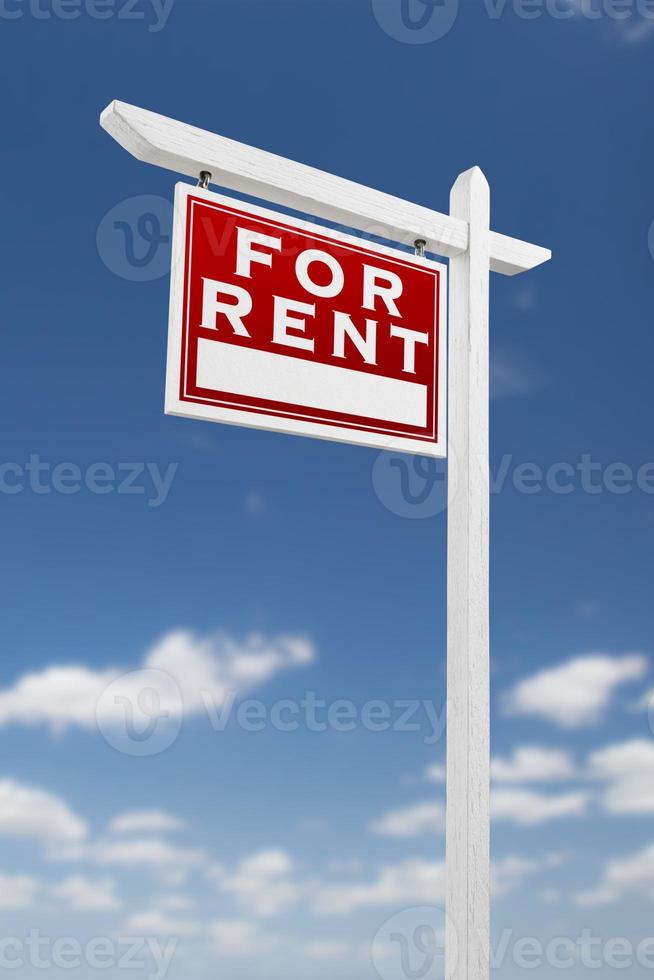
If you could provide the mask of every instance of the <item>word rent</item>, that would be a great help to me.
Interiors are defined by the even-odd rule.
[[[178,257],[173,269],[167,400],[167,411],[202,418],[437,455],[442,455],[444,430],[441,345],[444,279],[440,265],[361,242],[357,239],[254,207],[248,210],[216,194],[179,185],[176,200],[175,251]]]
[[[253,311],[252,295],[244,287],[204,278],[202,328],[218,326],[217,315],[225,316],[236,335],[251,337],[244,320]],[[296,281],[304,291],[316,297],[333,299],[342,294],[345,283],[345,273],[337,258],[324,250],[312,248],[301,251],[295,262]],[[316,318],[316,304],[273,295],[272,343],[311,352],[315,352],[315,339],[306,335],[306,317]],[[334,310],[332,357],[345,358],[346,336],[350,340],[365,363],[377,365],[377,319],[365,318],[365,334],[354,324],[349,313]],[[403,289],[402,279],[395,273],[363,264],[362,304],[364,310],[375,311],[377,298],[381,300],[389,315],[398,318],[402,316],[395,301],[401,296]],[[253,262],[272,267],[273,251],[282,252],[282,240],[237,226],[237,249],[236,276],[251,278]],[[390,323],[389,336],[403,342],[403,372],[415,374],[416,344],[429,344],[429,334]],[[319,265],[329,274],[324,285],[312,278],[312,269]],[[272,251],[254,250],[255,245]],[[319,271],[313,273],[318,279],[322,278]]]

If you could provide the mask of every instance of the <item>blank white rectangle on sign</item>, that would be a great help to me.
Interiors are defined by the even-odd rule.
[[[304,407],[423,427],[426,423],[427,401],[427,387],[423,385],[255,349],[200,338],[198,342],[197,385],[211,390],[287,403],[295,403]]]

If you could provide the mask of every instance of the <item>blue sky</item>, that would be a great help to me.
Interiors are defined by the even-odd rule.
[[[406,457],[410,494],[376,451],[165,417],[162,411],[168,295],[165,246],[175,175],[134,161],[99,128],[98,113],[116,97],[442,210],[457,174],[477,163],[490,179],[494,229],[553,248],[553,262],[519,278],[492,278],[492,637],[495,941],[510,931],[502,972],[522,976],[517,940],[567,937],[577,943],[588,929],[602,944],[596,977],[613,975],[609,941],[649,937],[654,889],[654,748],[647,707],[653,687],[651,582],[654,527],[651,406],[654,187],[651,112],[653,21],[641,12],[619,21],[608,1],[526,19],[522,6],[462,3],[449,30],[434,39],[400,24],[400,0],[174,1],[170,9],[122,4],[63,8],[5,0],[0,60],[4,97],[2,211],[3,431],[0,505],[3,515],[0,858],[3,957],[23,960],[14,976],[41,975],[25,940],[34,928],[52,941],[42,950],[57,975],[93,976],[87,942],[102,937],[114,945],[104,977],[121,977],[120,936],[156,942],[132,976],[317,977],[405,977],[391,933],[411,936],[425,906],[442,906],[444,839],[438,830],[444,790],[437,768],[443,763],[445,519],[441,476]],[[169,716],[150,741],[135,742],[116,721],[113,694],[132,700],[147,670]],[[309,730],[307,696],[356,713],[353,731]],[[114,219],[128,223],[141,258],[149,246],[137,231],[143,214],[155,214],[153,258],[140,268],[130,262]],[[83,945],[81,967],[64,966],[51,950],[57,936]],[[282,699],[299,706],[299,729],[281,732],[270,714]],[[373,700],[388,705],[390,730],[372,731],[362,718]],[[265,720],[260,732],[236,713],[249,698]],[[649,970],[642,951],[622,973],[642,977]],[[545,961],[528,972],[537,977],[561,972]],[[398,722],[412,703],[414,731]],[[215,715],[232,705],[222,731]]]

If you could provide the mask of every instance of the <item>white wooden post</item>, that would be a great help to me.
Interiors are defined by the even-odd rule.
[[[447,671],[447,796],[446,837],[447,910],[445,975],[448,980],[487,980],[489,975],[490,883],[489,832],[489,473],[489,343],[489,238],[490,188],[482,171],[476,167],[460,175],[451,190],[450,214],[469,223],[468,251],[450,259],[449,308],[448,449],[451,466],[456,466],[456,480],[448,480]]]

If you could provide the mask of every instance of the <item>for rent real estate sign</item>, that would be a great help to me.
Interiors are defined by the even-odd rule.
[[[166,400],[167,413],[436,456],[445,456],[445,323],[446,267],[435,262],[180,183],[176,186]]]

